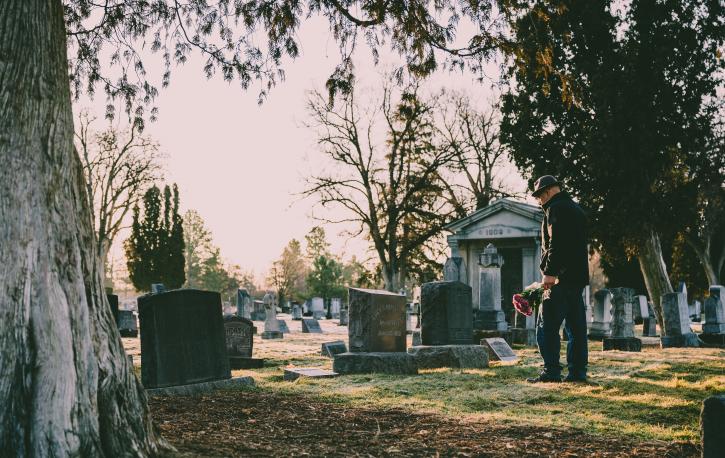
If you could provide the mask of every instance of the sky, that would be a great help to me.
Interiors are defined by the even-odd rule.
[[[318,224],[311,216],[318,213],[313,199],[301,199],[299,194],[305,187],[305,178],[325,165],[322,154],[317,149],[315,134],[302,125],[307,118],[305,106],[308,91],[315,89],[324,90],[324,83],[340,59],[337,44],[329,34],[325,19],[313,18],[303,25],[300,31],[301,55],[285,65],[286,80],[278,84],[260,107],[257,103],[258,87],[251,86],[245,93],[236,82],[226,82],[220,77],[207,80],[202,71],[202,59],[196,54],[182,67],[173,71],[170,87],[161,90],[154,104],[159,108],[158,121],[147,124],[146,133],[159,142],[165,155],[165,182],[179,184],[182,211],[193,209],[199,212],[226,260],[254,273],[261,282],[272,264],[292,237],[302,241],[311,228]],[[433,91],[443,88],[467,91],[476,100],[485,101],[491,94],[491,81],[479,83],[472,74],[453,74],[441,71],[427,80],[426,89]],[[398,62],[398,57],[382,50],[382,66],[374,66],[368,49],[362,44],[355,55],[356,77],[361,88],[374,89],[381,81],[381,71]],[[324,226],[333,251],[349,259],[352,255],[366,257],[367,243],[361,238],[350,240],[338,234],[345,228],[341,226]],[[92,100],[85,97],[75,103],[74,110],[89,108],[100,120],[104,117],[105,97],[97,97]],[[113,260],[117,262],[121,255],[120,242],[128,236],[122,232],[113,249]],[[492,64],[486,74],[497,76],[496,66]],[[522,186],[521,182],[514,175],[514,186]]]

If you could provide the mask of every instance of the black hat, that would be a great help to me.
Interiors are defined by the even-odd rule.
[[[535,197],[547,188],[557,185],[557,186],[561,186],[561,182],[557,180],[554,176],[549,175],[545,175],[536,180],[534,187],[534,191],[532,192],[532,196]]]

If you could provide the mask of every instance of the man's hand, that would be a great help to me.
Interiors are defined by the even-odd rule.
[[[544,275],[542,279],[542,282],[544,289],[549,289],[557,282],[557,278],[556,276]]]

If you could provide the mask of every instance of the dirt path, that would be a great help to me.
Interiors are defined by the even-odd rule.
[[[184,456],[218,457],[267,456],[491,456],[558,456],[614,457],[627,456],[656,457],[699,457],[699,450],[691,443],[638,442],[630,439],[595,437],[576,431],[553,429],[532,431],[517,427],[478,422],[474,423],[425,414],[413,414],[401,409],[355,409],[313,398],[265,392],[228,390],[198,397],[158,397],[150,400],[150,406],[163,435],[173,443]]]

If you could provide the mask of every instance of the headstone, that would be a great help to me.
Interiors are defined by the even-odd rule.
[[[224,327],[226,339],[226,347],[230,368],[235,370],[239,369],[260,368],[263,366],[264,359],[252,358],[253,350],[253,321],[239,316],[232,315],[224,317]]]
[[[694,322],[700,322],[702,313],[702,305],[700,301],[696,300],[691,304],[689,304],[688,308],[691,321]]]
[[[421,291],[421,331],[422,345],[471,345],[473,340],[472,291],[470,286],[457,281],[446,281],[444,282],[432,282],[423,284]]]
[[[119,310],[119,317],[118,324],[119,332],[122,337],[138,337],[138,327],[136,319],[136,316],[133,311],[129,310]]]
[[[112,313],[113,317],[117,327],[118,327],[119,317],[119,303],[117,295],[110,293],[106,294]]]
[[[251,302],[251,297],[246,289],[238,289],[236,299],[237,316],[251,320],[251,308],[250,310]]]
[[[292,313],[292,319],[297,321],[302,320],[302,308],[300,304],[294,304],[292,306],[291,315]]]
[[[339,319],[342,306],[342,300],[339,298],[332,298],[331,301],[330,308],[332,319]]]
[[[489,356],[489,360],[498,360],[506,362],[519,360],[518,358],[509,345],[503,338],[486,338],[481,341],[481,345],[487,350]]]
[[[343,341],[334,341],[330,342],[322,343],[321,350],[321,355],[332,358],[336,355],[342,353],[347,353],[347,347]]]
[[[435,346],[416,346],[408,349],[408,353],[415,357],[419,369],[429,369],[451,367],[449,368],[470,369],[480,369],[488,367],[488,363],[489,359],[487,351],[483,346],[477,345],[437,345]]]
[[[253,308],[251,315],[251,319],[254,321],[265,321],[265,314],[264,301],[255,300],[252,302]]]
[[[319,320],[325,318],[326,314],[324,303],[324,299],[320,297],[313,297],[312,299],[311,306],[312,316],[315,320]]]
[[[647,296],[641,295],[637,295],[634,297],[633,310],[633,316],[635,323],[641,323],[650,316],[649,315]]]
[[[500,331],[508,331],[508,326],[501,304],[501,267],[503,264],[503,257],[499,254],[493,244],[489,244],[484,250],[479,259],[479,309],[476,314],[474,327],[477,329]]]
[[[611,324],[612,314],[611,294],[608,289],[603,289],[598,291],[594,294],[593,319],[591,327],[589,331],[589,337],[596,340],[600,340],[611,335]]]
[[[417,374],[417,366],[414,357],[406,352],[406,296],[385,291],[349,288],[349,353],[343,353],[336,356],[333,365],[333,371],[343,374],[366,373],[410,374]]]
[[[663,315],[664,327],[661,338],[661,345],[663,348],[672,347],[696,347],[700,345],[696,334],[691,331],[688,309],[684,294],[680,292],[663,294],[661,301]]]
[[[162,283],[153,283],[155,284],[151,284],[151,293],[153,294],[157,294],[162,293],[166,291],[166,286]]]
[[[231,378],[231,374],[226,349],[226,343],[220,293],[190,289],[180,289],[157,294],[148,294],[138,298],[139,319],[141,327],[141,362],[142,382],[145,388],[155,388],[204,382]]]
[[[279,330],[284,334],[289,334],[290,332],[289,328],[285,320],[281,319],[277,319],[278,323]]]
[[[280,329],[279,325],[279,321],[276,316],[276,307],[272,295],[268,292],[263,299],[265,310],[265,324],[264,331],[261,335],[262,339],[283,339],[283,334]]]
[[[611,329],[611,336],[604,337],[603,342],[603,351],[611,350],[630,351],[636,352],[641,351],[642,344],[641,339],[634,337],[633,301],[635,300],[634,289],[628,288],[614,288],[609,290],[612,294],[613,310],[613,315]],[[639,309],[639,300],[636,305]]]
[[[725,287],[718,285],[712,285],[709,289],[709,296],[705,301],[704,309],[705,315],[705,322],[702,329],[701,339],[707,343],[725,345]]]
[[[348,324],[348,310],[347,308],[343,308],[340,312],[340,316],[338,325],[341,326],[347,326]]]
[[[444,281],[456,281],[464,283],[468,281],[466,267],[463,258],[459,257],[451,257],[446,260],[443,270],[444,274]]]
[[[320,326],[318,321],[315,319],[302,319],[302,333],[318,333],[322,334],[323,333]]]
[[[651,304],[648,301],[648,317],[643,320],[643,336],[653,337],[657,336],[657,317]]]
[[[283,379],[286,381],[293,381],[301,377],[316,378],[331,378],[340,375],[332,371],[316,368],[284,368],[284,374]]]
[[[725,395],[716,395],[706,398],[703,402],[700,417],[701,451],[702,458],[722,458],[725,454]]]

